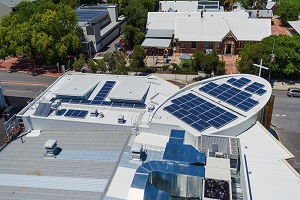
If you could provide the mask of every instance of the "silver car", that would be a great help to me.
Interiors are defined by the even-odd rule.
[[[300,97],[300,89],[298,88],[289,88],[287,92],[287,96],[292,97]]]

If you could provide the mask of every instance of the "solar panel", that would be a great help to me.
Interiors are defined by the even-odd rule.
[[[255,82],[245,88],[245,90],[258,95],[262,95],[267,92],[265,91],[267,90],[262,89],[264,86],[265,85]]]
[[[69,109],[65,114],[64,116],[69,117],[71,116],[74,111],[73,109]]]
[[[243,77],[235,81],[231,82],[231,84],[235,86],[240,88],[251,82],[252,81],[246,78]]]
[[[77,117],[81,111],[82,110],[75,110],[71,115],[71,117]]]
[[[229,78],[231,79],[227,80],[228,83],[232,83],[236,81],[238,79],[233,78]]]
[[[106,98],[111,90],[115,84],[117,82],[113,81],[106,81],[105,83],[100,90],[96,96],[93,100],[102,101]]]
[[[39,103],[39,104],[33,115],[36,116],[40,116],[42,111],[44,108],[46,104],[44,103]]]
[[[266,90],[262,89],[260,89],[254,92],[259,95],[264,95],[262,94],[266,93]]]
[[[249,99],[253,96],[249,93],[241,90],[231,86],[225,83],[225,84],[218,85],[214,83],[214,84],[207,87],[206,85],[198,89],[201,91],[203,91],[214,97],[219,99],[223,101],[244,111],[248,111],[256,105],[258,104],[258,102],[254,100],[251,99],[251,104],[247,101],[245,101]],[[241,80],[243,80],[239,82],[247,83],[251,80],[244,78],[242,78],[238,80],[232,80],[235,78],[230,78],[227,82],[231,81],[232,82]],[[211,88],[212,85],[216,88],[207,91],[207,88]],[[202,108],[206,109],[210,108],[206,106],[208,105],[203,105]],[[259,93],[264,93],[264,91],[260,91],[256,90]],[[209,84],[210,83],[206,84],[209,85]],[[202,89],[205,88],[204,90]]]
[[[88,111],[83,110],[82,109],[80,113],[79,113],[77,117],[80,118],[85,118],[86,114],[87,116]]]
[[[168,112],[192,127],[199,131],[202,131],[212,126],[218,128],[224,126],[238,117],[233,114],[228,112],[221,108],[193,94],[189,93],[185,95],[171,101],[173,103],[170,105],[165,107],[164,110]],[[190,99],[183,103],[182,103],[181,99]]]

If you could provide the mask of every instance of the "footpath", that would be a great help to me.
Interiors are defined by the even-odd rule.
[[[191,75],[175,74],[165,73],[159,74],[161,73],[156,73],[156,75],[163,79],[167,80],[182,87],[183,86],[191,83],[195,81],[199,76],[197,75]],[[291,87],[300,88],[300,80],[298,81],[287,81],[273,80],[271,83],[273,89],[280,90],[286,90]],[[227,74],[232,74],[236,73],[236,69],[235,64],[236,57],[230,56],[224,56],[223,59],[227,61],[226,64]],[[8,58],[5,60],[0,60],[0,70],[2,70],[9,71],[14,64],[18,62],[18,58]],[[41,74],[41,75],[46,76],[58,77],[62,75],[64,73],[60,73],[54,72],[50,70],[44,70]],[[156,67],[160,67],[166,64],[167,63],[163,63],[163,59],[164,58],[160,57],[158,59],[158,63],[155,64]],[[171,57],[171,61],[172,60],[177,64],[181,63],[180,62],[180,57],[181,56],[177,55],[175,57]],[[21,70],[18,70],[18,72],[29,73],[33,75],[35,75],[28,69],[30,68],[26,67]],[[149,57],[146,61],[151,67],[153,63],[152,58]]]

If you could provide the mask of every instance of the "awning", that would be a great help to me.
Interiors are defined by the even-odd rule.
[[[146,47],[151,47],[164,48],[168,48],[170,45],[172,39],[164,39],[150,38],[146,38],[142,44],[141,46]]]

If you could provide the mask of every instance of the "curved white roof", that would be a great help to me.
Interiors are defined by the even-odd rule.
[[[227,75],[204,80],[184,88],[170,97],[162,104],[157,109],[150,120],[153,123],[176,124],[182,128],[197,136],[203,133],[237,135],[241,133],[241,128],[245,130],[251,127],[257,119],[257,114],[265,105],[268,101],[272,92],[270,84],[265,80],[257,76],[242,74],[236,75]]]

